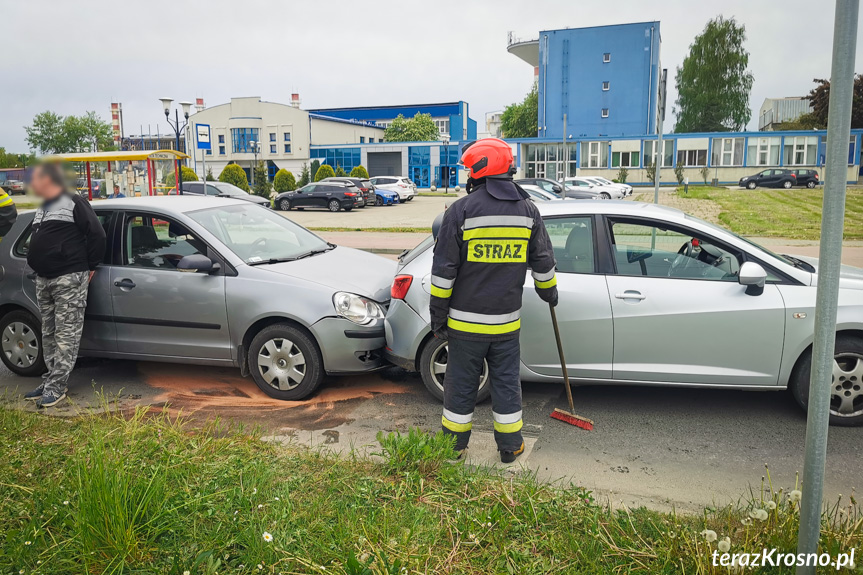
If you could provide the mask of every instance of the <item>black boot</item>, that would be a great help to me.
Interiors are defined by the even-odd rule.
[[[521,445],[516,451],[501,451],[500,454],[501,462],[506,464],[513,463],[519,455],[520,456],[524,451],[525,447],[523,441]]]

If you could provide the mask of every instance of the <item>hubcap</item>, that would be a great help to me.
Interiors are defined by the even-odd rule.
[[[301,350],[290,340],[282,338],[278,338],[267,341],[258,354],[258,368],[261,375],[268,384],[277,389],[285,391],[294,389],[301,384],[306,374],[306,362]]]
[[[0,346],[7,359],[14,365],[21,368],[28,368],[35,364],[37,360],[39,352],[39,341],[35,331],[29,326],[22,322],[13,322],[6,326],[2,334],[2,340],[0,340]]]
[[[834,360],[833,374],[831,392],[831,411],[836,415],[842,417],[851,417],[863,413],[863,373],[863,355],[848,352],[837,354]]]
[[[429,366],[435,384],[443,393],[443,388],[444,378],[448,361],[448,344],[445,342],[441,342],[436,350],[432,353]],[[483,365],[478,389],[483,390],[488,383],[488,363],[483,359]]]

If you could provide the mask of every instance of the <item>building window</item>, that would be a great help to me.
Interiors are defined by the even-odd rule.
[[[525,163],[525,172],[527,178],[548,178],[559,180],[576,175],[577,144],[533,144],[527,146],[527,159]],[[458,146],[450,146],[451,153]]]
[[[225,152],[225,147],[224,145],[220,145],[219,148],[219,155],[225,155],[226,151]]]
[[[744,137],[738,138],[714,138],[712,146],[711,164],[715,166],[743,166]]]
[[[654,140],[644,141],[644,156],[645,166],[656,163],[656,147],[657,142]],[[671,167],[673,164],[673,152],[674,142],[671,140],[663,140],[662,167]]]
[[[272,142],[276,142],[276,134],[275,132],[271,132],[270,134],[269,132],[269,141]]]
[[[270,153],[273,154],[277,154],[277,147],[275,144],[271,144],[270,147]]]
[[[438,129],[440,134],[449,134],[450,126],[450,119],[435,119],[434,122]]]
[[[369,137],[369,138],[368,142],[370,143],[374,143],[374,139],[373,137]]]
[[[290,142],[291,140],[291,133],[289,132],[284,132],[283,137],[284,141],[286,142]]]
[[[232,153],[252,153],[253,151],[251,144],[252,141],[259,142],[259,130],[255,128],[231,128],[232,142]]]
[[[212,155],[212,151],[211,149],[207,149],[206,151],[206,155]]]
[[[686,167],[692,167],[707,166],[707,149],[695,149],[693,150],[679,150],[677,154],[677,164]]]
[[[609,53],[604,53],[603,56],[603,62],[605,63],[609,63],[611,60],[611,54]]]
[[[365,143],[365,138],[364,136],[360,136],[359,140],[361,144],[364,143]]]
[[[604,91],[608,91],[610,88],[610,82],[608,81],[603,81],[602,84],[602,90]]]
[[[796,136],[794,137],[786,137],[784,141],[784,165],[816,165],[817,143],[818,137]]]
[[[218,143],[223,144],[225,143],[225,136],[224,134],[220,134],[219,136],[218,134]]]
[[[626,168],[639,166],[640,154],[636,151],[632,152],[612,152],[612,168],[626,167]]]
[[[775,166],[779,166],[780,146],[780,138],[749,138],[748,142],[747,159],[748,165],[761,166],[766,166],[770,165]]]
[[[603,108],[601,112],[601,117],[604,118],[608,118],[609,116],[609,109],[607,108]]]
[[[582,168],[608,168],[608,146],[607,142],[582,142],[581,159],[580,164]]]
[[[286,154],[290,154],[291,152],[291,144],[287,143],[289,144],[284,144],[284,153]]]

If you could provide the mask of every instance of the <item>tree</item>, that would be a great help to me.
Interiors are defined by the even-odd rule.
[[[534,86],[521,103],[514,103],[508,106],[504,111],[501,117],[501,128],[503,136],[509,138],[529,138],[536,137],[538,133],[538,95],[537,88],[534,84]]]
[[[704,184],[707,185],[710,172],[709,168],[707,166],[703,166],[700,170],[699,172],[702,177]]]
[[[259,162],[254,169],[254,182],[253,191],[255,195],[269,199],[272,190],[272,186],[268,178],[268,172],[266,164],[263,162]]]
[[[646,167],[646,175],[648,179],[651,183],[655,183],[657,175],[657,169],[656,164],[654,160],[650,160]]]
[[[35,164],[36,159],[34,154],[18,154],[6,152],[5,148],[0,147],[0,168],[21,168]]]
[[[181,180],[184,182],[189,182],[198,181],[199,179],[197,175],[194,170],[186,166],[182,166],[180,174],[181,174]],[[175,171],[170,171],[166,176],[165,180],[165,184],[170,187],[174,187],[176,183],[175,180]]]
[[[629,173],[628,169],[624,166],[620,166],[617,176],[616,181],[620,183],[626,183]]]
[[[364,179],[369,179],[369,174],[365,167],[360,164],[352,169],[350,173],[350,177]]]
[[[675,132],[740,131],[750,119],[749,97],[754,78],[748,70],[749,54],[743,45],[746,39],[745,26],[737,24],[734,18],[726,19],[721,15],[708,22],[703,31],[690,46],[690,52],[676,72],[676,84],[678,96],[674,109],[676,117]]]
[[[66,144],[64,140],[63,125],[63,118],[52,111],[46,111],[35,116],[31,125],[24,128],[27,134],[26,140],[30,148],[38,150],[40,154],[58,153],[62,151],[66,151]]]
[[[27,134],[26,139],[31,148],[38,150],[42,154],[52,154],[94,150],[101,151],[114,149],[112,132],[110,124],[103,122],[95,112],[90,111],[81,116],[69,116],[63,117],[51,111],[46,111],[35,116],[31,125],[24,128]]]
[[[337,167],[335,171],[335,176],[340,177],[347,177],[347,174],[343,168],[339,165],[337,165]]]
[[[685,179],[684,166],[679,162],[677,162],[674,168],[674,172],[678,185],[682,185]]]
[[[301,175],[298,184],[297,182],[298,187],[303,187],[310,183],[311,179],[310,170],[308,165],[304,163],[301,169]]]
[[[825,79],[812,79],[817,84],[806,97],[810,102],[812,111],[801,116],[793,122],[782,123],[782,129],[805,129],[826,128],[829,108],[830,82]],[[863,128],[863,75],[857,74],[854,80],[851,122],[851,129]]]
[[[405,142],[436,141],[440,133],[439,129],[432,118],[431,114],[423,114],[418,112],[413,118],[407,119],[401,113],[396,117],[385,130],[384,139],[390,142]]]
[[[273,181],[273,187],[276,193],[281,193],[287,191],[292,191],[297,188],[297,184],[293,175],[291,172],[285,169],[280,169],[275,175]]]
[[[207,168],[207,172],[205,177],[206,181],[216,181],[216,180],[212,173],[212,168]]]
[[[315,175],[314,180],[316,182],[320,181],[328,177],[334,177],[335,173],[331,166],[324,164],[320,166]]]
[[[310,174],[310,181],[314,180],[315,181],[314,179],[321,165],[320,161],[316,159],[312,161],[311,165]]]
[[[219,176],[219,181],[232,184],[248,192],[250,190],[247,177],[245,172],[238,164],[228,164],[222,171]]]

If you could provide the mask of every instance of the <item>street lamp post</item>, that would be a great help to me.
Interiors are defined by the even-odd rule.
[[[179,103],[182,108],[185,121],[181,126],[179,116],[179,111],[175,108],[175,118],[172,123],[170,116],[170,111],[173,100],[170,98],[160,98],[165,116],[167,122],[175,132],[176,140],[176,150],[180,153],[180,136],[187,126],[192,103],[185,101]],[[182,178],[182,174],[181,170],[177,170],[177,187],[179,195],[183,195]]]
[[[257,166],[257,156],[260,151],[261,147],[260,143],[253,140],[248,142],[252,149],[254,156],[254,163],[251,170],[251,181],[253,187],[255,183],[255,170]]]
[[[445,162],[444,166],[445,174],[445,193],[449,194],[448,193],[448,188],[450,179],[449,164],[449,147],[450,139],[448,135],[443,137],[443,141],[445,149]]]

